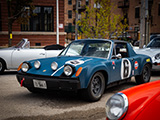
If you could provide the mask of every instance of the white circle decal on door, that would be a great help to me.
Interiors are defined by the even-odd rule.
[[[123,58],[121,64],[121,79],[125,79],[130,77],[131,71],[131,65],[130,61],[126,58]]]

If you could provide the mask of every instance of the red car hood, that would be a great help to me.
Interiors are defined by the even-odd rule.
[[[141,112],[145,109],[145,107],[151,103],[159,94],[160,96],[160,80],[157,81],[148,83],[137,86],[126,90],[120,91],[123,93],[128,97],[129,106],[128,109],[126,116],[125,115],[124,119],[129,120],[127,119],[131,120],[136,118],[140,113]]]

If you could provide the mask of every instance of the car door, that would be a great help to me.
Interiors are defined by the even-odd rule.
[[[18,68],[18,67],[22,62],[34,59],[43,58],[45,58],[45,50],[43,49],[19,49],[15,50],[12,54],[12,59],[11,57],[12,64],[12,68]]]
[[[114,82],[119,80],[126,79],[132,76],[130,75],[133,73],[131,73],[133,65],[133,58],[130,58],[129,55],[127,45],[127,43],[119,42],[120,43],[115,43],[113,52],[113,56],[111,62],[112,60],[112,66],[111,75],[112,73],[111,79],[112,81],[110,82]]]

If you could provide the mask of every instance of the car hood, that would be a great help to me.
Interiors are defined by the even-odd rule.
[[[52,76],[60,76],[63,72],[64,64],[65,66],[67,64],[72,66],[76,69],[74,70],[77,71],[79,67],[85,68],[88,66],[86,65],[95,64],[97,62],[102,61],[100,62],[105,61],[107,60],[103,58],[84,57],[80,56],[57,56],[59,57],[46,58],[42,59],[38,59],[39,62],[40,60],[41,66],[37,71],[34,67],[34,63],[36,60],[29,61],[29,62],[31,66],[31,69],[26,73],[33,74],[41,75]],[[56,62],[58,65],[58,67],[56,71],[53,71],[51,68],[51,66],[52,62]]]
[[[151,58],[155,56],[156,54],[160,53],[160,49],[156,48],[158,49],[154,48],[145,48],[141,49],[135,49],[135,52],[138,54],[144,54],[150,56]]]
[[[125,117],[126,119],[131,116],[133,117],[131,118],[136,118],[139,114],[139,113],[143,111],[147,105],[153,101],[159,94],[160,96],[160,80],[157,81],[144,84],[124,90],[125,91],[120,91],[123,93],[128,97],[129,105],[126,117]]]

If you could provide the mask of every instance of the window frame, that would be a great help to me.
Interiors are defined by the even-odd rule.
[[[139,7],[135,7],[135,18],[140,18],[140,7],[138,6]]]
[[[72,10],[68,10],[68,19],[72,19]]]
[[[72,0],[68,0],[68,5],[72,5]]]
[[[30,32],[54,32],[54,7],[52,6],[38,6],[38,5],[34,7],[36,8],[40,7],[40,13],[35,13],[40,15],[35,16],[31,16],[31,17],[28,22],[28,25],[23,27],[24,24],[21,24],[21,31]],[[45,28],[45,10],[44,12],[45,8],[51,8],[51,12],[52,14],[50,18],[50,21],[47,15],[47,25],[48,27],[50,22],[52,24],[50,29],[47,27],[46,31]],[[35,24],[34,17],[38,17],[38,24],[40,24],[39,28],[38,29],[37,31],[36,29],[34,30],[33,24]],[[41,18],[43,19],[40,19]]]
[[[88,7],[89,3],[89,0],[86,0],[86,4]]]
[[[160,2],[158,5],[158,16],[160,16]]]

